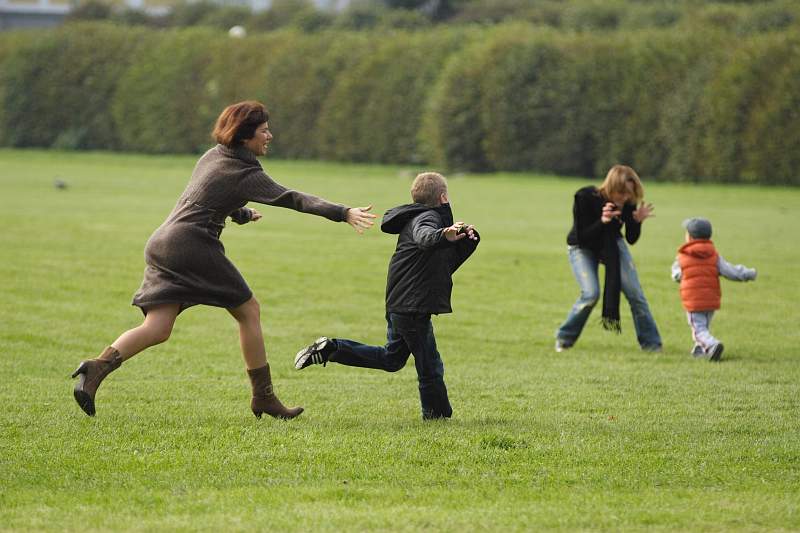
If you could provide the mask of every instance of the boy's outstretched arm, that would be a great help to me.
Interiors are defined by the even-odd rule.
[[[413,220],[412,225],[412,238],[415,244],[421,249],[429,249],[437,247],[443,247],[450,244],[445,235],[445,228],[440,227],[440,220],[438,216],[432,212],[428,212],[420,215]]]
[[[749,268],[743,265],[733,265],[729,263],[720,255],[718,255],[717,265],[719,274],[727,279],[734,281],[748,281],[755,280],[757,276],[757,270]]]

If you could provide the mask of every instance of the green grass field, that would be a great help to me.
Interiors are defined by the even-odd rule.
[[[194,307],[180,316],[170,341],[134,357],[102,384],[96,418],[85,417],[73,400],[70,374],[80,360],[93,356],[142,317],[128,302],[142,279],[144,242],[170,211],[188,178],[196,158],[0,150],[0,402],[0,530],[185,530],[246,531],[367,530],[500,530],[795,531],[800,529],[800,336],[799,332],[800,189],[646,183],[646,196],[657,208],[632,252],[666,347],[661,355],[639,352],[627,306],[623,298],[623,334],[618,337],[600,329],[598,308],[575,349],[556,355],[552,335],[578,294],[566,257],[565,235],[571,223],[571,194],[587,180],[508,174],[451,177],[450,190],[456,217],[477,225],[484,242],[455,278],[453,314],[433,318],[455,415],[451,421],[426,423],[420,419],[413,363],[396,375],[331,365],[294,372],[291,361],[296,350],[323,334],[379,343],[384,341],[383,296],[386,268],[395,240],[375,229],[360,237],[346,225],[263,205],[264,220],[245,226],[228,225],[222,237],[227,250],[261,301],[267,347],[280,397],[288,404],[303,404],[307,411],[295,421],[256,420],[249,411],[249,387],[238,346],[236,324],[223,309]],[[727,347],[721,364],[692,360],[690,333],[669,268],[683,236],[680,221],[695,214],[712,219],[717,247],[728,260],[759,268],[759,280],[748,284],[723,281],[723,304],[712,329]],[[265,169],[282,184],[355,206],[374,202],[377,213],[407,201],[413,169],[264,160]],[[70,185],[65,191],[52,186],[57,177]]]

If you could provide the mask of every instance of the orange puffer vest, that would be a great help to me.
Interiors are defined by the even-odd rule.
[[[678,251],[678,259],[682,274],[680,285],[680,291],[683,305],[686,310],[691,312],[700,311],[710,311],[720,309],[721,293],[717,263],[718,255],[712,241],[705,239],[697,239],[689,242],[680,247]]]

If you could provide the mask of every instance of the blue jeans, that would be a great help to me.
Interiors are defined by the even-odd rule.
[[[452,411],[444,381],[444,366],[437,349],[430,315],[422,315],[387,313],[387,343],[383,346],[373,346],[346,339],[332,339],[337,349],[329,357],[329,361],[349,366],[378,369],[394,373],[404,367],[410,355],[414,355],[415,365],[418,377],[419,393],[423,419],[451,417]]]
[[[580,287],[581,293],[564,322],[557,331],[556,337],[569,347],[576,342],[586,323],[592,310],[601,297],[598,273],[599,261],[593,252],[576,246],[568,246],[569,259],[573,273]],[[656,349],[662,346],[661,338],[640,284],[634,263],[625,241],[621,237],[618,241],[621,272],[621,289],[630,305],[638,342],[643,349]]]

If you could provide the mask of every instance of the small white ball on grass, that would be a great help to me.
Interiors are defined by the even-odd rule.
[[[239,25],[235,25],[230,28],[228,33],[230,37],[235,38],[244,38],[247,32],[244,27]]]

